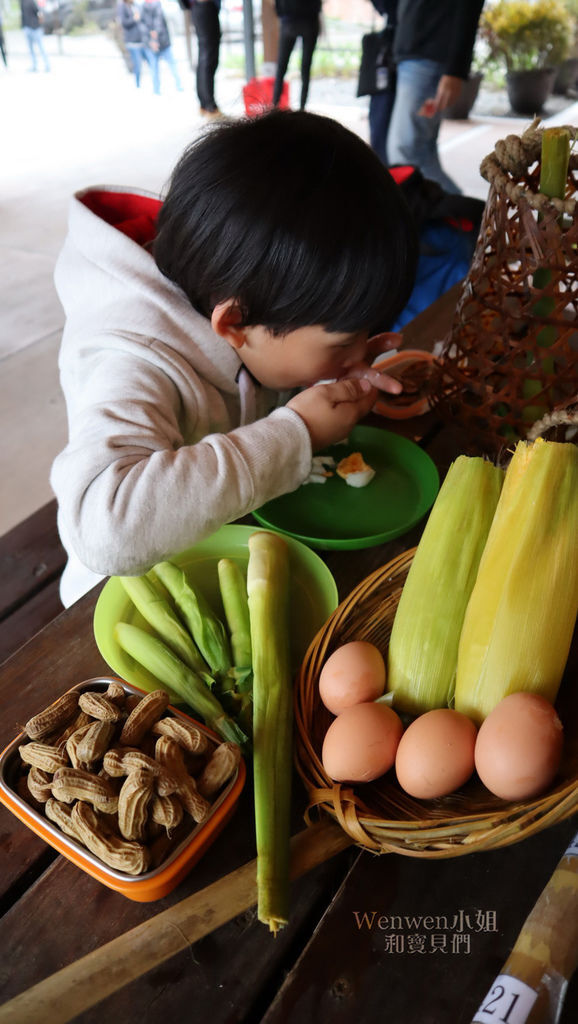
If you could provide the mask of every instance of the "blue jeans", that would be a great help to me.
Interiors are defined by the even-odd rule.
[[[144,49],[141,43],[127,43],[126,47],[131,59],[132,68],[135,78],[137,88],[140,87],[142,64],[144,59],[146,60]]]
[[[441,115],[428,118],[417,113],[425,100],[435,96],[443,68],[440,63],[426,59],[402,60],[397,67],[396,97],[390,121],[387,148],[389,164],[416,165],[426,178],[438,182],[448,193],[461,193],[460,189],[441,167],[437,146]]]
[[[154,51],[148,48],[145,49],[145,55],[150,65],[153,82],[153,92],[160,95],[160,74],[159,61],[162,59],[166,61],[172,73],[176,86],[179,91],[183,90],[176,63],[171,46],[169,46],[160,51]]]
[[[42,57],[44,64],[45,71],[50,71],[50,64],[44,46],[43,40],[44,32],[42,27],[33,28],[24,25],[24,31],[27,41],[31,58],[31,71],[37,71],[36,48]]]

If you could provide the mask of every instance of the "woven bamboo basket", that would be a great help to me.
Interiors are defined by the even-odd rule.
[[[491,186],[470,270],[463,285],[450,331],[444,342],[432,383],[431,402],[447,420],[462,423],[468,443],[491,455],[517,440],[526,438],[534,423],[576,401],[578,394],[578,331],[576,323],[578,308],[578,216],[575,209],[578,196],[578,154],[571,153],[565,199],[549,198],[539,192],[540,160],[543,131],[535,120],[522,136],[511,135],[500,141],[481,164],[480,172]],[[572,137],[577,130],[569,126]]]
[[[475,775],[460,791],[438,800],[418,801],[405,794],[398,785],[393,770],[371,784],[355,785],[333,783],[324,772],[321,757],[323,739],[332,717],[320,701],[318,683],[323,663],[338,646],[354,639],[368,640],[376,645],[385,656],[400,595],[416,548],[404,553],[366,578],[339,606],[310,645],[297,678],[295,694],[296,733],[296,765],[307,790],[309,801],[306,817],[308,821],[319,815],[327,814],[337,821],[358,845],[375,853],[395,852],[419,858],[438,859],[502,847],[519,841],[572,815],[578,808],[578,672],[576,668],[576,641],[573,647],[556,706],[565,728],[565,749],[559,773],[548,792],[527,802],[507,803],[488,792]]]

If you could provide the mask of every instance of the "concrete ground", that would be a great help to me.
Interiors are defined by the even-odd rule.
[[[7,33],[9,68],[0,65],[0,102],[2,110],[2,157],[0,163],[0,254],[3,271],[0,277],[0,448],[0,535],[51,498],[48,475],[52,460],[65,442],[66,424],[57,371],[57,352],[64,319],[52,282],[54,262],[65,236],[68,199],[75,190],[93,184],[126,184],[156,191],[161,190],[180,152],[201,127],[195,94],[193,72],[188,64],[183,36],[173,40],[185,91],[177,92],[167,68],[163,66],[162,95],[154,97],[147,74],[138,91],[113,40],[105,36],[45,38],[52,71],[31,73],[22,32]],[[444,122],[440,146],[443,163],[465,192],[484,199],[488,190],[478,171],[480,161],[493,147],[496,140],[511,132],[520,133],[528,121],[511,115],[503,98],[488,94],[479,99],[480,110],[467,122]],[[313,79],[308,109],[336,118],[364,138],[368,139],[367,98],[356,99],[354,79]],[[218,76],[218,100],[227,116],[243,114],[242,73],[221,69]],[[574,123],[578,114],[578,106],[565,101],[544,112],[559,122]],[[297,100],[299,80],[291,78],[292,102]]]

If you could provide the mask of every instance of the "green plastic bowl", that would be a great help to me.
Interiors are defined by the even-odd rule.
[[[291,627],[291,652],[294,669],[298,668],[311,641],[338,605],[337,585],[330,571],[321,558],[305,545],[291,538],[285,538],[289,547],[291,596],[290,601]],[[147,690],[157,688],[158,682],[119,646],[114,637],[114,629],[117,622],[122,621],[132,623],[152,632],[150,627],[135,609],[118,579],[112,576],[104,586],[96,605],[93,624],[95,640],[102,656],[114,673],[128,682]],[[219,591],[217,565],[220,557],[234,558],[245,570],[249,560],[248,539],[256,530],[251,526],[227,525],[209,537],[171,559],[184,570],[190,583],[200,589],[218,615],[225,617]]]
[[[324,550],[337,549],[362,549],[382,544],[406,533],[422,519],[432,506],[439,489],[439,474],[433,461],[418,445],[404,437],[380,428],[358,426],[352,431],[346,444],[333,446],[325,451],[338,461],[356,451],[360,451],[366,462],[377,472],[374,478],[365,488],[357,489],[349,486],[335,474],[323,484],[307,484],[264,505],[253,513],[255,519],[263,526],[299,540],[313,548]]]

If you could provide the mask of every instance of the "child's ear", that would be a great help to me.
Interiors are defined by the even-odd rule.
[[[239,306],[232,300],[226,300],[216,305],[213,310],[211,317],[211,325],[214,332],[219,336],[226,340],[236,349],[239,349],[246,343],[245,330],[240,324],[242,318]]]

